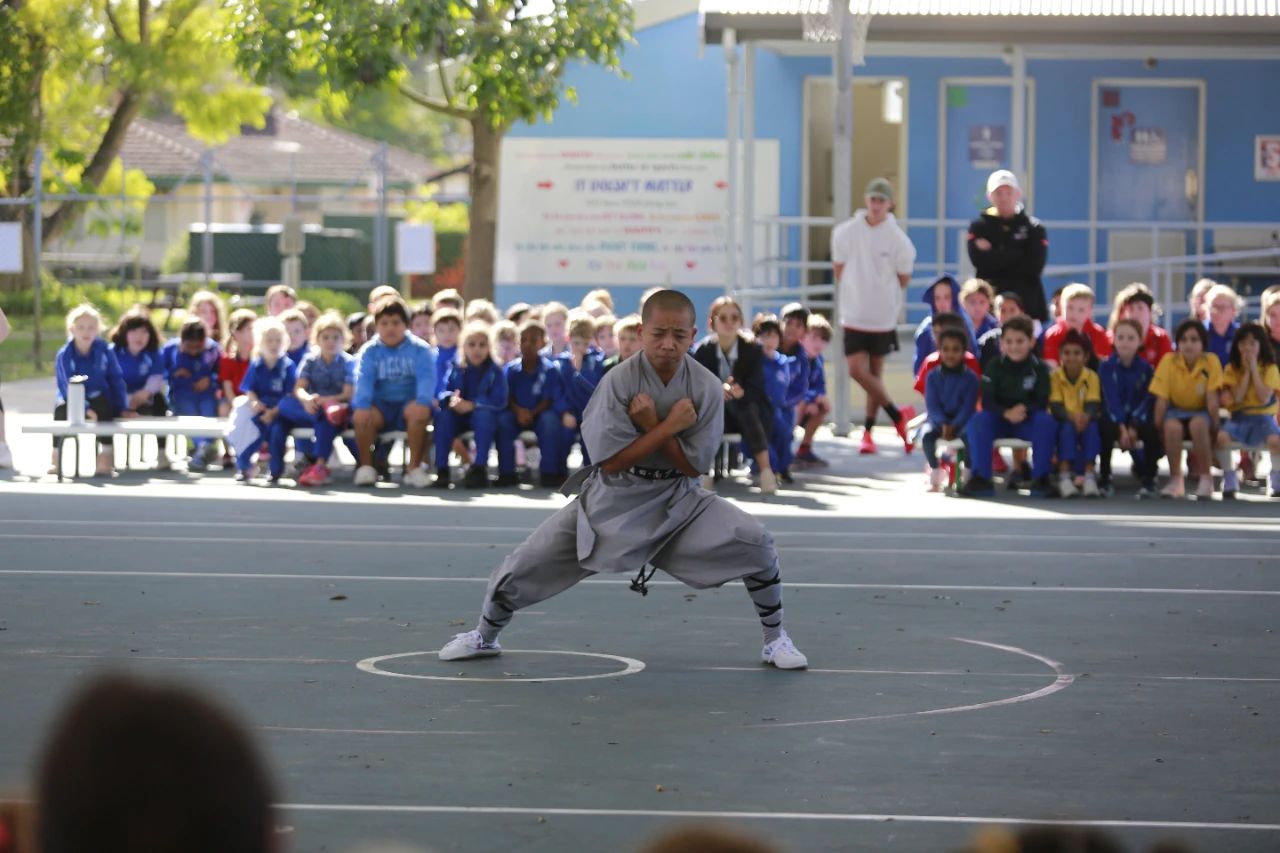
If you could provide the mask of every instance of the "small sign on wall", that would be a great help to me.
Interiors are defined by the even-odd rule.
[[[1255,181],[1280,181],[1280,134],[1272,135],[1259,135],[1255,137],[1254,165]]]
[[[396,225],[396,272],[401,275],[416,274],[430,274],[436,272],[435,251],[435,235],[433,225],[427,224],[401,222]]]
[[[1006,126],[984,125],[977,125],[969,127],[969,158],[972,168],[983,170],[999,169],[1005,162],[1006,144]]]
[[[23,271],[22,233],[22,223],[14,222],[0,223],[0,273],[19,273]]]
[[[1167,160],[1167,139],[1165,130],[1161,128],[1136,128],[1131,129],[1129,148],[1129,162],[1136,165],[1157,165],[1164,164]]]

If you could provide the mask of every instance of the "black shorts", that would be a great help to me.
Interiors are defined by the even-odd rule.
[[[884,357],[890,353],[898,350],[897,332],[893,331],[879,332],[868,332],[844,327],[844,352],[847,357],[864,351],[873,357]]]

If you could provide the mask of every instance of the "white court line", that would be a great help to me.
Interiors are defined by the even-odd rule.
[[[467,730],[388,730],[366,729],[320,728],[273,726],[255,726],[255,730],[276,732],[299,733],[365,735],[402,735],[407,736],[430,735],[455,736],[492,736],[505,733],[501,732],[471,731]],[[514,734],[509,731],[504,734]]]
[[[505,532],[526,535],[532,531],[532,526],[487,526],[396,524],[334,523],[325,521],[323,527],[330,530],[425,532],[429,531],[494,533]],[[769,532],[775,536],[792,536],[810,538],[866,539],[889,538],[956,540],[955,532],[883,531],[819,531],[781,530],[769,525]],[[148,521],[137,527],[146,528],[200,528],[259,529],[280,530],[279,522]],[[134,521],[113,520],[14,519],[0,519],[0,524],[35,525],[58,527],[118,527],[122,524],[136,525]],[[1193,542],[1211,544],[1204,536],[1173,537],[1162,535],[1101,535],[1090,532],[1088,541],[1149,542],[1156,538],[1160,542]],[[1054,540],[1079,541],[1081,534],[1026,534],[1000,533],[1000,540]],[[1229,532],[1237,530],[1238,525],[1204,526]],[[1254,537],[1242,541],[1272,542],[1271,537]],[[1171,527],[1188,527],[1177,519],[1169,519]],[[1257,525],[1246,525],[1244,529],[1253,529]]]
[[[1051,668],[1056,676],[1054,682],[1037,690],[1001,699],[979,703],[917,711],[912,711],[834,719],[758,724],[749,728],[789,728],[933,716],[984,710],[1038,700],[1062,691],[1074,683],[1076,676],[1067,672],[1061,663],[1048,657],[1019,647],[978,640],[952,637],[954,641],[1011,653],[1038,661]]]
[[[396,805],[301,803],[276,804],[277,809],[293,811],[359,813],[521,815],[580,817],[637,817],[670,819],[683,818],[722,820],[809,821],[984,825],[1020,825],[1113,828],[1118,829],[1147,828],[1185,831],[1195,830],[1280,832],[1280,824],[1257,824],[1234,822],[1218,822],[1088,819],[1047,819],[994,816],[856,813],[715,811],[660,809],[603,809],[482,806]]]
[[[1280,596],[1280,590],[1195,588],[1173,588],[1005,585],[893,584],[783,581],[786,588],[916,591],[1030,592],[1037,593],[1102,593],[1189,595],[1260,596],[1267,597]],[[145,571],[127,570],[72,570],[0,569],[0,576],[57,576],[80,577],[85,576],[236,580],[299,580],[427,583],[432,582],[485,584],[489,577],[400,576],[279,573],[206,572]],[[593,585],[617,584],[627,579],[620,573],[614,580],[585,580],[582,584]],[[649,586],[686,587],[679,581],[651,580]]]
[[[558,650],[519,650],[505,649],[505,656],[515,654],[534,654],[587,657],[607,660],[623,664],[623,669],[600,673],[569,676],[523,677],[516,675],[501,678],[473,676],[445,676],[403,673],[382,669],[378,665],[385,661],[410,657],[433,656],[439,653],[439,649],[392,654],[367,658],[357,662],[356,666],[361,671],[371,674],[406,679],[476,683],[537,683],[591,680],[619,677],[639,673],[645,669],[645,663],[636,659],[611,654]]]
[[[777,549],[784,552],[828,553],[854,556],[874,554],[899,556],[904,555],[929,556],[934,555],[1000,557],[1004,556],[1023,557],[1030,555],[1045,557],[1149,559],[1211,558],[1215,561],[1255,561],[1276,559],[1274,553],[1239,554],[1201,553],[1144,550],[1117,554],[1113,551],[1058,551],[1015,549],[1011,550],[874,548],[858,547],[854,551],[849,547],[799,546],[778,544]],[[368,549],[374,543],[364,540],[291,539],[273,537],[260,539],[247,538],[86,534],[22,534],[0,533],[0,540],[68,540],[197,543],[211,543],[227,546],[302,545]],[[520,543],[501,543],[449,540],[392,540],[382,539],[375,542],[378,548],[397,547],[418,549],[424,547],[458,547],[492,549],[499,547],[511,547]]]

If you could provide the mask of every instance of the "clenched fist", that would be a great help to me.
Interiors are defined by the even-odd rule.
[[[628,414],[633,423],[643,432],[651,431],[659,422],[655,404],[649,394],[641,393],[634,396],[628,407]]]
[[[697,423],[698,415],[693,403],[689,398],[683,398],[673,405],[665,421],[678,433]]]

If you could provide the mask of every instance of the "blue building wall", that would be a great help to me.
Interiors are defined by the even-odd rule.
[[[1280,182],[1260,183],[1253,179],[1252,154],[1255,134],[1280,132],[1280,61],[1162,60],[1153,70],[1137,60],[1032,60],[1027,73],[1036,81],[1034,213],[1043,219],[1088,219],[1089,213],[1091,106],[1093,80],[1106,77],[1145,79],[1191,78],[1205,81],[1207,102],[1206,169],[1202,181],[1206,220],[1275,222],[1280,219]],[[725,63],[720,45],[708,45],[700,51],[696,14],[641,30],[622,58],[630,80],[585,65],[571,68],[566,77],[578,92],[579,104],[562,106],[552,122],[514,127],[512,137],[664,137],[723,138],[726,125]],[[908,210],[914,218],[939,216],[937,190],[940,79],[948,76],[1007,77],[1010,69],[1002,60],[871,57],[858,74],[908,78]],[[784,58],[763,50],[757,53],[756,136],[780,141],[780,213],[801,214],[803,89],[805,76],[830,76],[830,61],[824,58]],[[1051,233],[1051,264],[1088,262],[1085,233]],[[500,286],[498,299],[535,301],[555,296],[570,303],[591,288],[548,288]],[[936,232],[931,227],[910,229],[922,263],[936,261]],[[643,288],[619,288],[619,310],[637,300]],[[702,312],[716,293],[704,289],[696,294]],[[954,238],[947,235],[947,264],[955,264]],[[1099,260],[1105,260],[1105,239],[1099,239]]]

